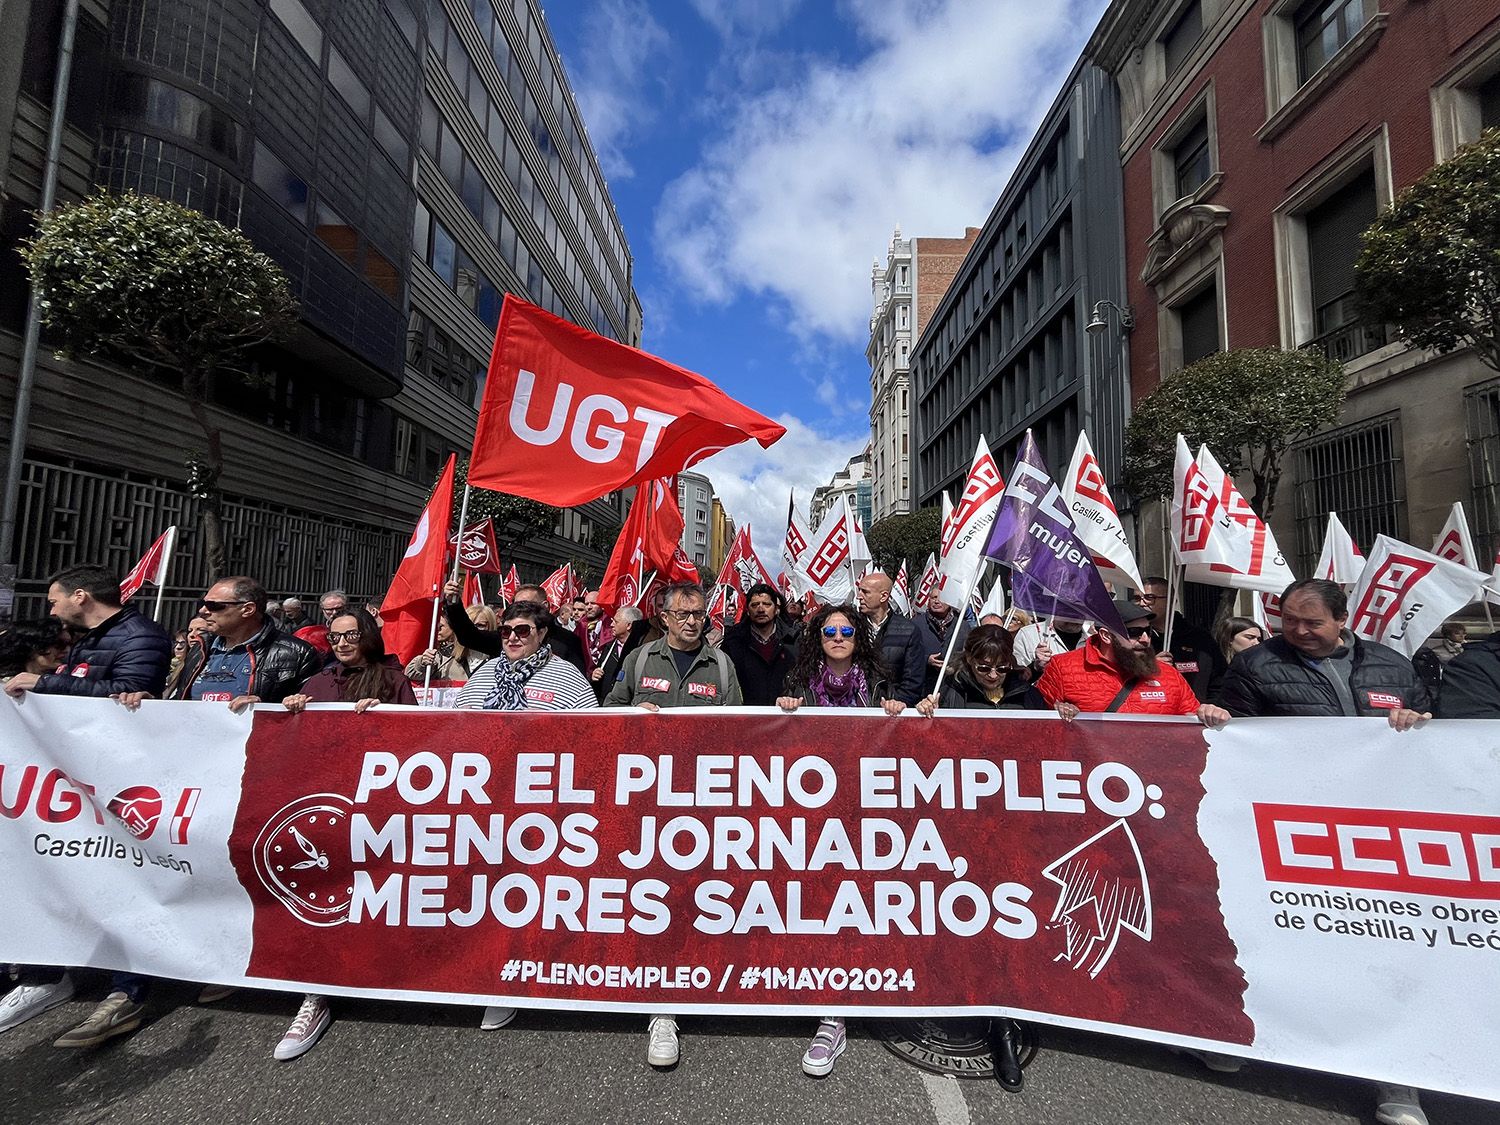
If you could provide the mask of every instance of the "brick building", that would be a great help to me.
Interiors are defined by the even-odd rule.
[[[1273,523],[1294,570],[1304,574],[1317,556],[1326,511],[1336,509],[1364,548],[1381,531],[1426,546],[1455,500],[1465,500],[1481,551],[1500,547],[1500,427],[1500,381],[1467,352],[1437,359],[1396,342],[1383,325],[1362,323],[1353,298],[1353,266],[1364,230],[1393,196],[1500,116],[1500,16],[1493,0],[1124,0],[1107,11],[1085,53],[1117,78],[1120,101],[1127,295],[1137,323],[1129,344],[1134,398],[1148,394],[1164,376],[1215,350],[1257,346],[1318,347],[1345,364],[1351,393],[1339,424],[1292,451]],[[1159,516],[1147,510],[1142,544],[1149,569],[1160,560],[1160,541],[1149,529]]]

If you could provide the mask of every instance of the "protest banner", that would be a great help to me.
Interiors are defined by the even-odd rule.
[[[0,960],[126,969],[164,977],[325,993],[481,1005],[678,1013],[950,1015],[994,1013],[1496,1099],[1491,1005],[1500,977],[1500,820],[1483,785],[1500,723],[1466,722],[1461,740],[1438,724],[1399,734],[1377,719],[1237,720],[1218,733],[1180,720],[962,714],[929,720],[827,711],[782,715],[739,708],[640,713],[499,714],[382,707],[359,716],[340,705],[232,716],[225,708],[148,702],[135,714],[104,701],[38,697],[0,703],[0,842],[10,860]]]

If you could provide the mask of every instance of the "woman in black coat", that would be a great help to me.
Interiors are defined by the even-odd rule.
[[[971,630],[962,651],[959,669],[943,683],[940,700],[929,697],[917,703],[918,712],[930,717],[937,709],[1023,709],[1028,683],[1024,672],[1013,667],[1012,635],[999,625],[983,625]]]

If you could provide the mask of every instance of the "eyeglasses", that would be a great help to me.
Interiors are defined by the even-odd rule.
[[[533,625],[526,623],[513,625],[503,624],[499,626],[498,631],[501,638],[507,640],[513,637],[518,640],[524,641],[530,638],[535,630]]]
[[[251,604],[247,601],[242,600],[230,601],[215,601],[205,600],[200,603],[201,608],[214,613],[221,612],[230,607]]]
[[[993,675],[1003,670],[996,665],[987,663],[976,663],[971,666],[975,672],[980,675]]]
[[[1138,604],[1145,605],[1153,603],[1162,599],[1157,595],[1145,593],[1138,593],[1133,596],[1133,600]]]
[[[665,614],[680,624],[686,624],[705,620],[707,616],[707,610],[693,610],[677,611],[669,611]]]
[[[173,646],[174,649],[184,649],[189,646],[187,641],[178,640],[180,641],[174,641]]]
[[[341,632],[329,631],[326,637],[331,646],[346,642],[352,644],[356,644],[361,640],[362,632],[358,628]]]
[[[830,626],[823,626],[822,632],[824,637],[830,638],[839,637],[846,639],[852,638],[855,633],[855,627],[846,625],[844,626]]]

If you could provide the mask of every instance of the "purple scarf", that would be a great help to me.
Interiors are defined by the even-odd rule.
[[[842,676],[833,675],[825,665],[809,685],[815,705],[822,707],[853,707],[866,705],[869,697],[868,682],[862,669],[856,663]]]

